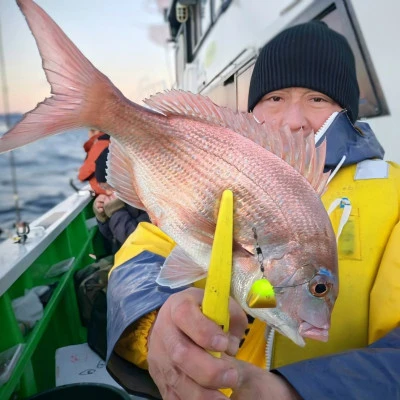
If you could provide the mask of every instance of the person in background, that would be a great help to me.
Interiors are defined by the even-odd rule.
[[[140,222],[150,222],[148,215],[145,211],[132,207],[116,197],[112,189],[106,182],[106,165],[109,148],[107,147],[101,153],[95,162],[95,172],[94,177],[99,186],[104,192],[98,195],[95,199],[93,204],[93,208],[98,224],[99,230],[106,239],[113,244],[113,253],[124,243],[127,238],[136,228]]]
[[[89,139],[85,142],[83,146],[86,153],[87,154],[85,160],[79,170],[78,178],[81,182],[88,181],[93,191],[95,196],[102,194],[106,194],[105,189],[101,188],[98,183],[95,176],[95,163],[97,159],[100,155],[104,149],[108,148],[110,141],[110,136],[98,130],[94,129],[90,129],[88,133]]]
[[[354,56],[345,38],[322,23],[314,21],[284,30],[264,46],[255,64],[249,91],[248,108],[259,122],[265,121],[289,126],[292,132],[317,132],[332,113],[339,112],[326,133],[327,146],[326,169],[332,170],[340,166],[322,199],[338,237],[339,278],[340,284],[339,296],[333,311],[328,344],[308,340],[304,348],[298,347],[277,332],[268,328],[268,348],[265,339],[265,323],[247,317],[233,299],[230,305],[230,330],[227,334],[216,324],[203,315],[200,308],[204,291],[200,288],[188,288],[173,294],[158,286],[155,280],[165,259],[176,244],[153,224],[141,224],[127,240],[110,274],[108,290],[108,366],[118,380],[128,375],[130,387],[141,384],[136,374],[112,368],[115,355],[144,370],[148,369],[164,399],[224,399],[230,393],[220,393],[219,388],[233,388],[232,399],[400,399],[400,253],[397,246],[400,241],[400,167],[394,163],[382,161],[384,152],[367,123],[357,122],[359,95]],[[225,352],[221,359],[213,357],[207,350]]]

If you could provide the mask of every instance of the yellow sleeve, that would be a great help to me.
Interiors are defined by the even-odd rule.
[[[158,228],[150,223],[145,222],[141,222],[133,233],[127,239],[119,251],[116,253],[114,265],[109,274],[109,276],[127,261],[135,257],[144,251],[147,251],[159,255],[163,257],[167,257],[175,246],[175,242]],[[121,357],[130,362],[143,369],[148,369],[147,356],[147,341],[150,330],[156,319],[158,310],[145,315],[127,327],[119,338],[114,347],[114,351]],[[198,287],[204,287],[205,278],[194,285]]]
[[[111,279],[114,273],[118,273],[120,267],[129,260],[131,260],[145,251],[164,257],[167,257],[175,246],[175,242],[157,227],[147,222],[141,222],[135,230],[127,239],[115,256],[113,268],[109,271],[109,278]],[[133,323],[127,326],[122,334],[116,342],[114,350],[119,356],[143,369],[148,369],[147,358],[147,340],[149,332],[156,318],[157,311],[153,311],[138,319]],[[120,285],[125,282],[119,282]]]
[[[400,229],[400,222],[398,222],[391,234],[387,243],[374,284],[370,296],[370,305],[369,334],[368,341],[371,343],[379,339],[398,326],[400,326]]]
[[[151,328],[156,319],[157,313],[157,309],[144,316],[128,327],[121,336],[114,348],[114,350],[119,356],[143,369],[148,369],[147,356],[148,352],[147,343],[148,336]]]

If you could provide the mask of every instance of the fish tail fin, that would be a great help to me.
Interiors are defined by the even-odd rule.
[[[42,59],[42,63],[47,79],[51,86],[51,97],[47,98],[24,116],[20,122],[0,138],[0,153],[5,152],[54,134],[84,126],[100,128],[104,108],[110,95],[114,97],[122,95],[105,75],[97,70],[47,14],[47,13],[31,0],[17,0],[18,5],[25,17],[35,39]]]

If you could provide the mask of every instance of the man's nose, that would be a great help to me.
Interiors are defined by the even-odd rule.
[[[305,114],[305,110],[303,108],[300,104],[289,104],[286,109],[283,120],[283,124],[288,125],[292,133],[296,133],[300,130],[304,130],[304,133],[309,133],[311,128],[310,124],[309,124]]]

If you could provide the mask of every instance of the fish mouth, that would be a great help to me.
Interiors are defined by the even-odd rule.
[[[310,324],[306,322],[302,322],[299,327],[299,334],[303,337],[305,337],[324,342],[327,342],[329,338],[329,332],[327,328],[328,327],[324,327],[320,328]]]
[[[291,328],[287,325],[274,326],[273,324],[270,325],[278,332],[284,336],[291,340],[297,345],[301,347],[304,347],[306,343],[298,330]]]

